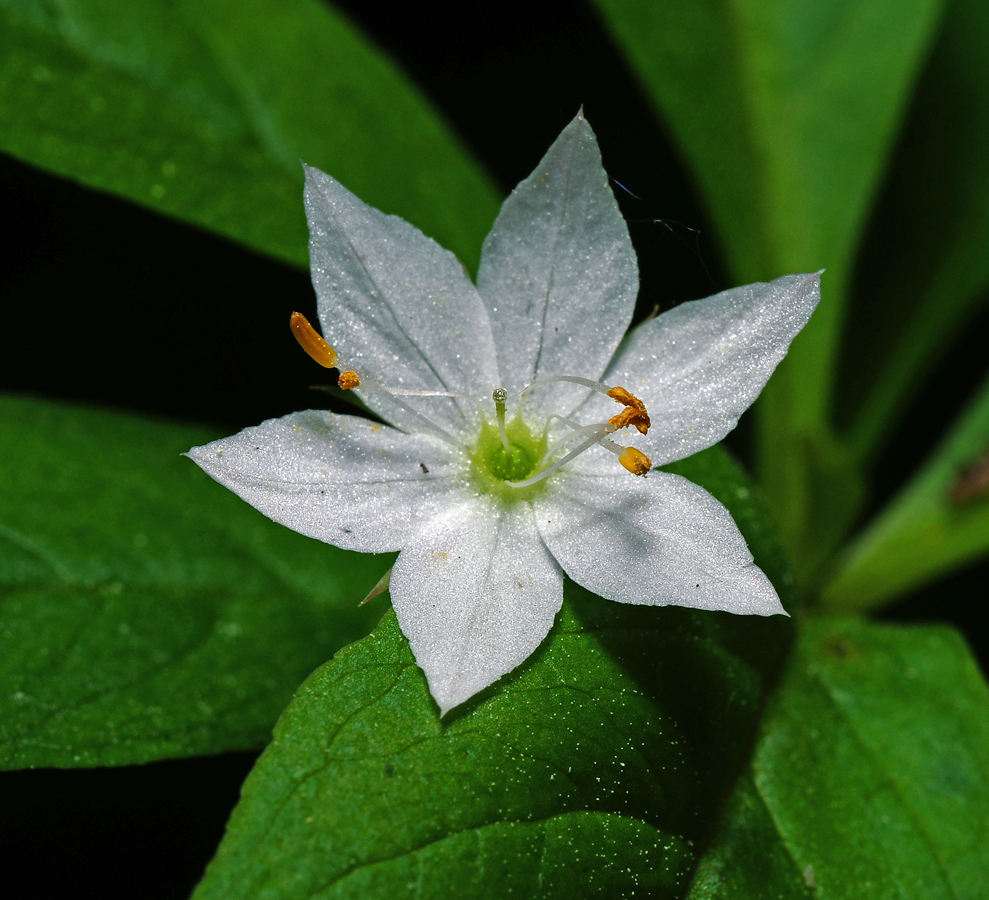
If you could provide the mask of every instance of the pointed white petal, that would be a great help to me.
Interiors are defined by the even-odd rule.
[[[305,202],[310,231],[310,260],[323,334],[340,356],[341,365],[357,370],[363,380],[374,379],[393,389],[443,391],[488,399],[497,382],[497,367],[488,314],[458,259],[404,220],[384,214],[362,202],[330,176],[306,166]],[[473,422],[477,415],[472,404],[443,398],[409,399],[408,403],[436,423],[459,432],[465,413]],[[407,432],[422,429],[380,395],[369,391],[360,394],[367,405]]]
[[[562,604],[562,574],[543,544],[536,529],[531,508],[523,502],[509,507],[489,498],[472,498],[449,508],[429,522],[404,547],[392,571],[390,594],[402,631],[408,638],[417,662],[426,675],[432,694],[444,714],[522,663],[545,638]]]
[[[608,384],[624,386],[644,401],[653,422],[648,435],[630,440],[657,465],[680,459],[713,445],[734,428],[741,414],[752,404],[795,337],[809,319],[820,298],[820,273],[782,277],[770,283],[759,283],[726,291],[703,300],[684,303],[635,329],[623,343],[604,378]],[[594,397],[579,411],[581,421],[599,421],[614,414],[618,407],[606,398]]]
[[[270,518],[298,532],[342,548],[369,553],[399,550],[412,534],[463,490],[455,480],[466,464],[457,451],[435,438],[406,434],[368,420],[318,411],[306,411],[267,421],[231,437],[190,450],[188,454],[207,473]]]
[[[535,501],[537,523],[543,539],[568,576],[590,590],[614,601],[646,605],[674,605],[744,614],[769,615],[785,612],[770,581],[756,565],[728,510],[706,491],[680,476],[655,471],[642,479],[627,474],[599,477],[571,474]]]
[[[638,285],[637,263],[627,230],[604,171],[594,133],[580,113],[555,141],[532,175],[519,184],[506,201],[483,247],[477,286],[489,310],[497,348],[503,385],[511,394],[540,377],[568,374],[598,379],[631,321]],[[537,389],[527,402],[558,413],[570,412],[587,395],[586,388],[557,384]]]

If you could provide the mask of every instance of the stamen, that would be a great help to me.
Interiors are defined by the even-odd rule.
[[[619,457],[620,464],[633,475],[646,475],[652,468],[651,459],[635,447],[623,447],[607,439],[602,439],[599,444]]]
[[[335,368],[338,358],[335,351],[300,312],[293,312],[290,318],[290,327],[300,345],[314,361],[326,368]],[[353,390],[359,387],[383,394],[422,424],[430,432],[461,450],[465,449],[462,444],[449,434],[396,396],[396,393],[372,382],[364,383],[356,371],[346,371],[341,373],[338,379],[338,386],[344,390]],[[411,396],[455,396],[443,392],[404,392]]]
[[[614,425],[616,430],[629,426],[634,426],[642,435],[647,433],[651,423],[648,414],[640,410],[633,408],[626,408],[620,413],[609,419],[609,422]]]
[[[644,403],[623,387],[612,386],[575,376],[554,376],[533,382],[522,390],[523,396],[534,387],[553,382],[563,382],[577,384],[606,395],[627,408],[609,420],[617,430],[629,426],[634,426],[642,435],[647,433],[651,422]]]
[[[403,390],[389,389],[390,395],[394,397],[414,397],[418,398],[437,397],[447,398],[469,402],[477,414],[479,422],[487,421],[480,403],[475,398],[451,392],[444,391],[422,390]]]
[[[528,486],[544,479],[596,443],[618,456],[620,464],[633,475],[645,476],[652,468],[651,460],[635,447],[621,447],[606,436],[618,430],[612,422],[583,426],[564,416],[553,415],[548,420],[559,419],[574,430],[558,440],[547,451],[540,463],[541,467],[556,450],[575,435],[588,435],[587,440],[550,467],[522,482],[505,482],[510,486],[519,488]]]
[[[492,394],[492,398],[496,406],[496,413],[499,431],[501,439],[505,452],[510,455],[511,449],[505,424],[507,392],[504,388],[496,388]]]
[[[421,390],[409,390],[391,389],[391,393],[396,396],[415,397],[421,398],[430,397],[442,397],[456,399],[468,399],[462,397],[462,395],[450,392],[443,391]]]
[[[292,312],[290,319],[290,327],[299,344],[312,359],[325,368],[334,368],[337,360],[337,353],[313,327],[305,317],[299,312]]]

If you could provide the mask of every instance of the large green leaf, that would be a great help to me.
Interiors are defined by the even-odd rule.
[[[981,304],[989,302],[989,122],[989,6],[983,0],[952,0],[932,57],[917,92],[871,232],[872,239],[863,246],[858,289],[865,313],[845,357],[849,367],[841,406],[852,412],[846,419],[850,442],[861,457],[873,456],[941,351]]]
[[[791,632],[790,621],[683,610],[638,608],[607,602],[568,583],[566,604],[551,634],[530,661],[442,721],[392,613],[371,637],[345,650],[308,680],[276,727],[275,739],[248,779],[222,845],[196,898],[423,897],[598,897],[683,895],[700,840],[749,745],[763,691],[777,669]],[[704,484],[730,506],[759,562],[778,583],[784,582],[780,556],[751,486],[725,452],[716,447],[676,467]]]
[[[804,420],[823,420],[843,287],[858,238],[916,72],[938,20],[942,0],[886,0],[865,4],[851,0],[675,0],[659,4],[643,0],[597,0],[598,7],[653,100],[672,128],[701,185],[719,228],[733,275],[740,281],[765,280],[785,273],[829,267],[824,304],[795,346],[791,367],[799,370]]]
[[[555,629],[530,662],[443,723],[392,613],[371,637],[343,651],[308,681],[280,721],[272,743],[245,784],[226,836],[196,898],[437,897],[454,892],[463,897],[613,896],[673,894],[685,884],[697,843],[748,742],[768,668],[779,653],[758,650],[760,627],[779,636],[778,622],[742,620],[747,636],[726,615],[622,607],[572,589]]]
[[[391,64],[344,19],[318,0],[152,0],[136,3],[129,0],[0,0],[0,149],[26,161],[223,234],[301,266],[307,261],[300,158],[328,171],[373,206],[404,216],[472,264],[496,210],[495,195],[488,181],[429,105]]]
[[[778,514],[799,577],[811,581],[822,554],[838,543],[857,510],[858,485],[854,466],[829,433],[830,406],[847,281],[856,245],[911,87],[938,20],[942,0],[797,0],[674,0],[657,4],[648,0],[596,0],[606,22],[676,136],[703,189],[719,230],[734,279],[747,282],[826,267],[821,305],[760,398],[760,477]],[[813,507],[817,498],[844,498],[845,502],[823,511]]]
[[[299,536],[271,522],[213,482],[179,452],[217,436],[197,429],[17,398],[0,398],[0,768],[111,765],[264,746],[279,713],[305,677],[342,645],[368,631],[371,612],[355,608],[389,560],[348,553]]]
[[[898,496],[886,507],[847,550],[831,582],[824,589],[823,602],[834,610],[861,610],[873,608],[963,564],[989,553],[989,384],[988,380],[933,455]]]
[[[768,708],[751,763],[739,781],[695,877],[689,900],[738,900],[742,898],[829,898],[896,897],[905,900],[979,900],[989,893],[989,693],[961,638],[948,628],[877,626],[851,620],[810,622],[791,659],[782,686]]]

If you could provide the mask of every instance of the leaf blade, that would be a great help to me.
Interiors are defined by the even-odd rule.
[[[778,866],[776,886],[784,897],[858,897],[865,885],[878,896],[975,898],[983,895],[989,880],[989,859],[983,839],[989,823],[989,730],[989,692],[959,635],[947,628],[882,626],[848,619],[810,622],[788,666],[787,675],[760,728],[755,754],[693,886],[691,900],[733,896],[718,859],[732,850],[726,839],[738,828],[758,853],[746,861],[736,854],[733,860],[756,885],[771,853],[789,855],[793,867]],[[739,811],[760,808],[754,828]]]
[[[0,767],[119,765],[168,757],[261,747],[285,702],[305,676],[344,643],[361,635],[374,618],[355,606],[388,560],[359,556],[319,545],[268,522],[207,479],[178,453],[205,436],[203,431],[17,398],[0,398],[0,494],[3,498],[0,533]]]
[[[810,359],[812,352],[830,358],[850,258],[914,76],[937,23],[941,3],[926,1],[868,7],[844,2],[783,4],[761,2],[649,4],[640,0],[599,0],[598,8],[661,113],[672,126],[700,182],[718,225],[735,280],[743,283],[827,267],[831,274],[831,295],[790,356],[803,357],[814,367],[799,382],[812,390],[800,419],[824,420],[827,416],[822,380],[830,376],[830,365]]]
[[[668,873],[667,890],[683,882],[690,865],[689,836],[696,833],[695,802],[706,808],[712,799],[691,762],[657,736],[671,729],[689,742],[670,717],[652,709],[647,688],[623,678],[585,638],[586,629],[566,606],[559,626],[532,663],[508,678],[510,687],[474,704],[446,726],[440,724],[421,676],[390,613],[372,637],[346,650],[311,678],[280,721],[273,744],[249,778],[223,844],[195,897],[270,895],[276,897],[347,896],[350,882],[365,886],[377,870],[376,890],[405,896],[411,857],[421,848],[467,833],[488,832],[496,858],[512,853],[511,828],[592,812],[609,817],[607,829],[622,822],[652,838],[652,867]],[[437,858],[415,870],[426,897],[463,885],[476,863],[476,855],[462,871],[463,859]],[[537,897],[540,870],[528,859],[517,884],[508,878],[478,891],[477,896],[502,896],[509,885]],[[615,642],[635,641],[636,630],[623,626],[606,611],[592,630],[615,631]],[[554,881],[541,886],[557,893],[567,881],[562,875],[575,863],[572,846]],[[761,681],[741,666],[734,671],[747,699]],[[621,871],[637,860],[616,845],[610,865]],[[681,622],[690,633],[694,624],[676,613],[662,617],[667,634]],[[638,881],[656,884],[637,863],[625,888]],[[645,632],[654,643],[661,631],[646,627]],[[380,865],[401,859],[385,876]],[[661,796],[675,798],[664,811]],[[589,850],[593,859],[602,851],[599,844]]]
[[[106,0],[85,0],[52,8],[30,0],[5,0],[0,6],[0,149],[25,161],[222,234],[296,265],[306,265],[307,233],[300,199],[303,181],[300,159],[329,170],[373,205],[410,219],[475,267],[480,244],[497,208],[490,182],[434,112],[386,58],[330,7],[310,0],[252,0],[246,5],[220,0],[163,6]]]

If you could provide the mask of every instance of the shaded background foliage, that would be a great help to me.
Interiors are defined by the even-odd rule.
[[[312,369],[284,327],[292,308],[312,313],[315,300],[306,274],[215,237],[1,157],[0,188],[7,220],[16,226],[0,267],[4,327],[0,337],[0,388],[202,422],[232,430],[311,405]],[[639,257],[642,279],[638,317],[728,286],[727,268],[702,203],[676,149],[590,7],[583,3],[501,3],[486,10],[484,27],[467,29],[462,19],[443,6],[408,6],[384,10],[350,1],[336,4],[406,68],[505,192],[524,176],[581,103],[596,131]],[[149,897],[186,897],[214,851],[253,754],[237,754],[219,758],[158,763],[137,769],[6,773],[1,846],[31,879],[32,894],[43,895],[86,884],[106,893],[124,891]],[[866,513],[880,508],[920,463],[983,377],[989,336],[989,311],[973,319],[955,352],[941,362],[882,452]],[[890,619],[952,622],[965,632],[984,669],[989,668],[985,604],[989,565],[983,561],[908,596],[882,615]],[[868,285],[876,259],[898,256],[888,225],[898,212],[879,202],[861,247],[857,280]],[[911,222],[915,239],[935,241],[945,222]],[[743,423],[730,445],[746,458],[752,425]],[[79,855],[67,858],[60,848],[70,837]]]

